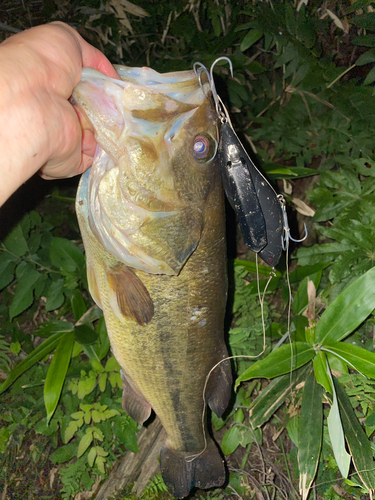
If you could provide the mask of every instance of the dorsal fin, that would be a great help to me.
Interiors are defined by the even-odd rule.
[[[137,322],[139,325],[144,326],[150,322],[154,314],[154,307],[153,302],[147,289],[141,280],[132,269],[122,264],[116,266],[106,270],[109,286],[115,292],[119,308],[123,316]]]

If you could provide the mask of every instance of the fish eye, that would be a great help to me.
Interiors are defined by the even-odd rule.
[[[201,159],[207,156],[207,155],[209,151],[209,142],[207,137],[200,135],[199,135],[195,138],[193,146],[193,153],[196,158]]]
[[[216,153],[217,147],[217,142],[211,137],[201,134],[195,137],[193,141],[192,150],[194,156],[198,161],[203,162],[201,161],[207,162],[212,160]]]

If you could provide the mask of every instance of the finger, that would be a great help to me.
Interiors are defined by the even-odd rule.
[[[86,67],[90,67],[99,71],[113,78],[119,79],[119,76],[110,62],[104,55],[101,51],[92,46],[81,37],[78,32],[68,25],[64,23],[60,22],[54,22],[50,24],[58,25],[69,31],[79,45],[81,53],[82,62],[82,66]]]
[[[97,144],[93,131],[90,129],[84,129],[82,132],[82,154],[93,158],[94,157]]]
[[[112,65],[106,57],[97,49],[86,42],[81,38],[80,42],[82,50],[82,65],[85,67],[90,67],[96,69],[102,73],[112,78],[119,79],[121,78],[119,76]]]

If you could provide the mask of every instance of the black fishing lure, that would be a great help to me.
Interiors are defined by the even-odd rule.
[[[218,161],[227,198],[233,209],[235,210],[245,244],[255,252],[272,267],[276,266],[280,259],[283,247],[282,241],[283,231],[283,212],[277,194],[264,176],[256,167],[250,158],[232,127],[229,121],[225,121],[222,125],[218,150]]]
[[[213,78],[213,67],[220,60],[225,60],[229,62],[232,71],[231,61],[226,56],[216,60],[211,67],[209,75],[206,68],[201,63],[195,63],[194,67],[196,71],[196,65],[200,67],[199,76],[203,70],[207,73],[221,126],[220,137],[218,149],[218,161],[227,198],[236,214],[245,244],[256,253],[267,263],[272,267],[276,266],[280,259],[283,247],[284,218],[284,200],[282,196],[278,196],[268,181],[255,165],[250,158],[234,130],[227,111],[216,91]]]

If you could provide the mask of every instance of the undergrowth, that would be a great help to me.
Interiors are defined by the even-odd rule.
[[[297,489],[304,499],[372,498],[375,487],[373,434],[375,430],[374,384],[375,368],[373,339],[375,292],[374,284],[375,156],[374,145],[375,3],[359,0],[350,3],[309,1],[195,2],[140,2],[136,5],[111,1],[50,4],[38,10],[38,1],[11,9],[4,2],[5,35],[35,23],[58,18],[71,23],[114,62],[123,62],[131,66],[147,64],[162,72],[190,69],[197,60],[209,67],[218,56],[229,55],[234,65],[234,79],[218,64],[216,83],[244,143],[253,151],[288,202],[295,237],[306,221],[311,237],[291,255],[289,279],[285,262],[280,264],[267,289],[262,313],[258,297],[255,264],[242,254],[234,262],[235,290],[229,344],[232,355],[257,356],[266,346],[260,359],[236,358],[233,362],[237,376],[235,403],[224,419],[211,418],[229,464],[230,480],[227,490],[196,494],[195,498],[298,498]],[[25,443],[36,434],[29,460],[59,468],[55,484],[64,499],[73,498],[80,490],[90,491],[126,450],[136,451],[136,424],[122,411],[119,368],[109,353],[109,343],[100,309],[92,305],[87,288],[84,257],[78,232],[65,200],[60,213],[51,218],[48,210],[32,211],[7,235],[0,247],[0,319],[2,324],[0,343],[1,408],[0,451],[2,492],[11,485],[11,474]],[[146,489],[143,500],[153,500],[166,493],[159,475]],[[68,240],[58,233],[63,218],[73,220]],[[262,294],[270,272],[261,265],[259,286]],[[288,278],[293,296],[291,323],[288,319]]]

